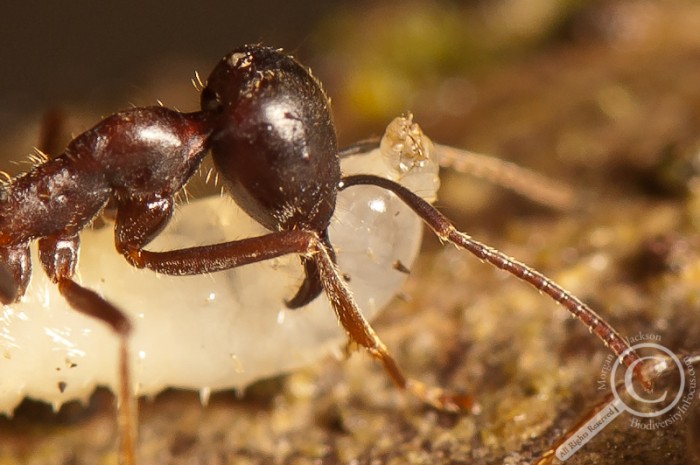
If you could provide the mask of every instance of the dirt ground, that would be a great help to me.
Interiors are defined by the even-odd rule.
[[[308,58],[333,98],[341,140],[346,143],[377,132],[396,114],[410,109],[433,140],[501,157],[567,183],[577,192],[577,207],[556,212],[472,177],[445,171],[438,205],[462,230],[547,274],[593,307],[624,335],[653,340],[679,354],[700,351],[700,237],[700,84],[700,6],[691,0],[593,2],[558,8],[534,1],[528,17],[518,6],[524,2],[502,2],[503,11],[445,5],[433,8],[413,3],[392,14],[390,4],[368,6],[361,14],[348,8],[321,22],[306,46]],[[218,392],[204,409],[196,393],[171,391],[141,402],[139,464],[509,464],[532,463],[609,392],[597,388],[609,353],[600,342],[556,304],[527,285],[429,237],[404,293],[373,323],[405,372],[425,381],[472,394],[480,405],[479,414],[451,415],[421,405],[392,387],[380,367],[361,352],[342,362],[331,358],[307,369],[253,385],[242,395]],[[11,420],[0,420],[0,464],[117,464],[111,394],[98,390],[88,408],[70,404],[54,415],[48,407],[26,402]],[[680,419],[662,428],[642,430],[629,412],[623,414],[567,461],[572,464],[688,464],[700,461],[700,411],[696,402]],[[513,27],[509,15],[524,19]]]

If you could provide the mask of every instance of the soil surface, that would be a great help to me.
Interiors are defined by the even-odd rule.
[[[655,342],[680,355],[700,350],[700,80],[700,6],[694,1],[671,0],[663,2],[635,1],[594,2],[554,7],[543,1],[524,12],[521,1],[496,2],[501,8],[473,5],[461,9],[451,3],[434,8],[417,4],[351,7],[325,19],[311,35],[304,51],[334,100],[341,140],[347,143],[380,132],[393,115],[410,109],[433,140],[501,157],[567,183],[578,194],[575,208],[555,212],[481,180],[445,170],[438,206],[470,235],[547,274],[593,307],[623,335],[637,341]],[[203,409],[196,393],[169,391],[140,404],[139,464],[516,464],[533,462],[611,392],[598,384],[607,377],[611,352],[563,309],[533,288],[459,250],[429,238],[405,290],[373,324],[406,373],[430,383],[474,395],[480,412],[461,415],[436,412],[394,388],[379,366],[361,351],[342,361],[331,359],[305,370],[253,385],[242,394],[217,393]],[[0,420],[0,464],[117,464],[112,395],[98,390],[88,407],[69,405],[54,415],[48,407],[26,402],[11,420]],[[572,464],[696,464],[700,455],[700,412],[696,403],[663,426],[625,412],[568,460]]]

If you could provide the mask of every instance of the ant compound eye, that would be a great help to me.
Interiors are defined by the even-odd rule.
[[[200,99],[201,103],[201,107],[204,111],[211,112],[220,112],[223,107],[221,100],[218,94],[209,87],[206,87],[202,90]]]

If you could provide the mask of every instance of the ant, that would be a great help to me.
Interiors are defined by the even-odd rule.
[[[457,230],[450,221],[427,202],[399,183],[374,175],[341,175],[340,158],[357,153],[364,143],[339,151],[328,97],[308,69],[282,51],[258,45],[246,45],[226,55],[212,71],[201,93],[201,112],[183,113],[163,107],[135,108],[113,114],[74,139],[61,155],[37,166],[0,189],[0,301],[6,305],[17,301],[26,291],[31,273],[29,243],[37,240],[40,264],[73,309],[106,323],[120,339],[118,399],[119,403],[120,453],[124,463],[135,464],[135,410],[128,363],[128,342],[133,326],[123,312],[100,295],[74,281],[80,243],[79,235],[105,208],[115,209],[115,248],[133,266],[171,275],[189,275],[216,272],[289,254],[299,254],[305,277],[296,293],[285,303],[291,309],[303,307],[324,292],[351,341],[364,348],[381,363],[395,385],[440,410],[459,411],[470,408],[472,398],[426,385],[404,376],[386,347],[363,316],[335,263],[335,253],[327,232],[339,191],[362,185],[374,185],[392,192],[418,214],[441,240],[462,247],[482,260],[519,277],[559,303],[597,335],[628,367],[638,365],[639,358],[624,339],[586,304],[540,273]],[[215,165],[234,201],[251,217],[271,232],[262,236],[211,245],[159,252],[144,249],[163,229],[173,215],[174,198],[198,168],[206,152],[211,152]]]

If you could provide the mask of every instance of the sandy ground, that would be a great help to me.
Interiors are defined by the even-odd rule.
[[[515,56],[504,55],[479,68],[474,77],[448,88],[450,98],[470,104],[457,113],[451,105],[434,106],[446,89],[426,91],[412,102],[418,120],[426,114],[426,130],[434,139],[501,156],[566,182],[578,192],[579,206],[569,211],[555,212],[468,176],[445,172],[439,204],[461,229],[546,273],[592,306],[624,335],[644,335],[678,353],[699,350],[700,206],[698,171],[700,160],[700,10],[694,2],[670,1],[660,5],[650,2],[615,2],[583,9],[554,38]],[[532,462],[606,394],[597,387],[608,353],[600,342],[556,304],[519,281],[430,238],[405,290],[374,324],[405,371],[425,381],[474,395],[482,411],[474,416],[442,413],[421,405],[392,387],[380,367],[360,352],[343,362],[331,359],[302,371],[256,384],[240,396],[230,393],[215,394],[205,409],[195,393],[170,391],[141,403],[139,455],[140,464],[511,464]],[[55,416],[46,405],[24,404],[13,421],[0,420],[0,464],[116,464],[115,431],[109,393],[97,392],[88,408],[70,404]],[[635,426],[634,417],[626,412],[571,458],[568,463],[689,464],[700,457],[700,414],[696,405],[670,426],[648,431]],[[336,105],[343,138],[351,139],[363,131],[363,116],[344,105],[342,92]],[[346,43],[339,39],[330,46],[342,51]]]

